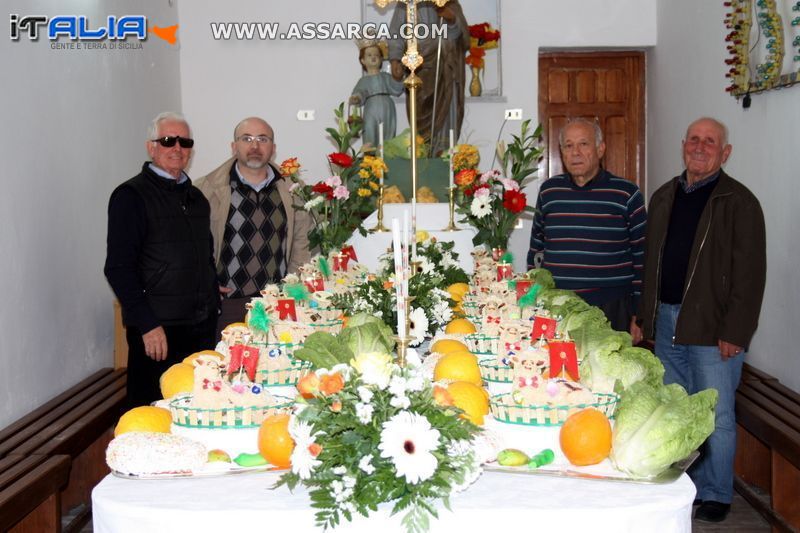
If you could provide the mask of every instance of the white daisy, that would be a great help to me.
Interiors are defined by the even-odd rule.
[[[371,422],[373,415],[374,411],[374,407],[370,404],[362,403],[356,403],[355,409],[357,417],[362,424],[367,424]]]
[[[297,417],[293,417],[289,427],[289,432],[295,442],[295,446],[290,458],[293,473],[297,474],[302,479],[308,479],[315,468],[322,463],[316,458],[320,451],[320,446],[315,443],[316,434],[312,435],[312,426],[306,422],[298,421]]]
[[[417,346],[423,342],[428,332],[429,322],[424,310],[421,308],[412,309],[410,316],[410,329],[409,334],[411,338],[410,345]]]
[[[429,274],[434,272],[435,266],[427,257],[421,256],[416,256],[419,263],[418,267],[420,272],[424,274]]]
[[[407,411],[401,411],[383,424],[380,443],[378,447],[381,451],[381,457],[390,459],[395,467],[398,477],[404,477],[408,483],[415,484],[430,478],[434,474],[439,462],[431,452],[439,446],[440,432],[431,427],[429,420],[421,415]]]
[[[491,213],[491,197],[480,197],[476,196],[473,200],[471,204],[470,209],[472,215],[479,219],[485,217]]]
[[[368,475],[372,475],[375,471],[375,467],[371,462],[374,456],[369,455],[362,457],[357,467]]]

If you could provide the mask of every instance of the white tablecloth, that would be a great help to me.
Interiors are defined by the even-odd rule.
[[[448,204],[440,203],[417,205],[417,230],[424,230],[441,241],[451,241],[455,242],[454,251],[459,254],[460,265],[468,272],[472,272],[472,258],[470,253],[473,249],[472,239],[477,232],[472,226],[461,224],[455,224],[462,230],[450,232],[441,231],[449,224],[449,209]],[[411,203],[403,204],[387,204],[384,208],[384,226],[390,230],[389,232],[369,234],[365,237],[356,232],[348,242],[354,246],[359,261],[368,267],[370,271],[375,272],[378,264],[377,259],[390,247],[392,239],[391,226],[393,218],[397,218],[402,229],[404,211],[408,211],[409,225],[411,218]],[[377,225],[377,211],[371,214],[364,222],[364,226],[368,231]]]
[[[695,495],[694,485],[685,474],[674,483],[663,485],[648,485],[491,472],[484,472],[480,479],[466,491],[451,498],[452,512],[439,505],[439,519],[431,521],[431,531],[500,533],[517,531],[582,532],[690,532],[692,502]],[[108,476],[92,491],[93,529],[98,533],[220,532],[236,530],[255,531],[320,532],[315,526],[307,492],[299,486],[293,495],[286,487],[269,491],[280,475],[276,473],[254,473],[210,478],[151,480],[131,480]],[[343,521],[338,530],[388,533],[401,530],[400,515],[389,517],[390,506],[384,506],[369,519],[357,518],[353,524]]]

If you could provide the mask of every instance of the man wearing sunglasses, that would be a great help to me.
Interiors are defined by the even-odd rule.
[[[145,162],[139,174],[116,188],[110,197],[106,261],[104,272],[121,305],[129,350],[128,359],[127,392],[129,407],[144,405],[161,398],[158,380],[164,371],[190,354],[213,346],[219,303],[209,227],[209,205],[202,193],[193,185],[184,171],[189,161],[194,143],[187,123],[181,115],[168,112],[157,116],[151,125],[145,145],[152,162]]]
[[[307,235],[314,225],[308,213],[294,207],[288,182],[270,162],[275,152],[275,136],[272,127],[261,118],[251,117],[243,120],[235,127],[231,145],[232,157],[206,176],[198,180],[197,185],[209,202],[211,210],[211,229],[213,236],[217,272],[222,284],[220,291],[227,294],[222,303],[222,310],[218,323],[220,329],[231,323],[244,320],[245,304],[269,283],[279,283],[287,273],[296,272],[299,266],[311,260]]]

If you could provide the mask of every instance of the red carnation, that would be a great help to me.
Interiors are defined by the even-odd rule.
[[[526,206],[526,195],[518,191],[508,190],[503,194],[503,207],[513,213],[520,213]]]
[[[343,168],[347,168],[351,166],[354,161],[352,157],[345,153],[335,152],[328,155],[329,162],[333,164]]]
[[[312,191],[316,193],[325,195],[329,200],[333,198],[333,188],[323,182],[318,182],[312,186]]]

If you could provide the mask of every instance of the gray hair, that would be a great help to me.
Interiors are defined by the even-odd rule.
[[[563,127],[559,133],[559,146],[563,147],[565,131],[569,125],[584,125],[593,129],[595,138],[595,143],[597,148],[603,141],[603,134],[598,122],[579,117],[577,118],[568,119],[567,124]]]
[[[722,134],[722,143],[721,143],[724,148],[728,143],[728,128],[724,123],[719,120],[712,117],[706,117],[701,117],[693,121],[687,128],[687,135],[689,129],[694,125],[702,121],[708,121],[712,123],[719,128]]]
[[[177,112],[167,111],[159,114],[154,118],[148,128],[148,136],[147,140],[152,140],[157,138],[160,124],[166,121],[179,122],[185,124],[191,135],[191,129],[187,121],[183,115]]]

